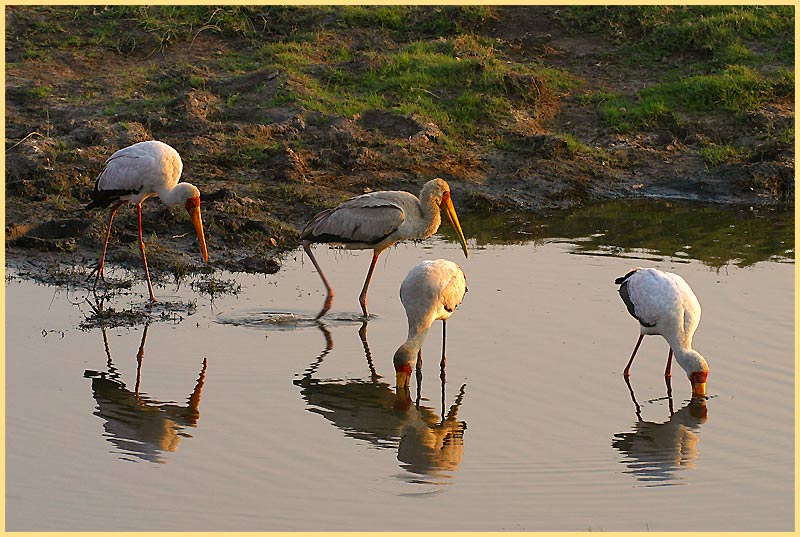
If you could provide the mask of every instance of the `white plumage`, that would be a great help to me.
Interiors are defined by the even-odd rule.
[[[421,190],[419,198],[405,191],[378,191],[365,194],[349,199],[338,206],[321,212],[309,221],[300,235],[303,247],[317,270],[326,288],[326,298],[322,309],[316,317],[321,318],[332,306],[334,293],[332,288],[317,262],[310,248],[311,243],[326,243],[342,246],[347,249],[373,249],[373,257],[359,299],[364,316],[368,318],[367,301],[367,291],[377,259],[381,252],[398,241],[412,239],[425,239],[437,231],[441,222],[440,212],[444,211],[455,230],[466,257],[468,253],[466,241],[450,197],[450,187],[444,180],[437,178],[426,183]]]
[[[115,191],[130,191],[125,195],[116,195],[118,199],[123,197],[131,203],[137,203],[157,193],[165,203],[180,177],[183,167],[182,161],[177,151],[166,143],[151,140],[134,144],[116,151],[106,160],[105,167],[96,180],[95,189],[101,193],[107,193]],[[185,182],[185,186],[192,186]]]
[[[444,350],[446,331],[446,321],[461,303],[467,291],[466,278],[461,268],[454,262],[443,259],[425,261],[412,269],[402,282],[400,289],[401,301],[405,309],[408,322],[408,333],[406,341],[396,351],[393,360],[397,376],[397,385],[402,388],[408,386],[411,372],[415,362],[419,370],[421,364],[421,348],[429,329],[436,320],[443,320],[443,346],[441,366],[443,372],[446,360]]]
[[[670,348],[664,377],[671,377],[671,362],[673,353],[677,362],[686,372],[692,384],[694,396],[704,396],[708,371],[708,366],[703,356],[692,348],[692,339],[700,320],[701,308],[698,300],[690,287],[681,276],[651,268],[643,268],[637,267],[624,276],[616,279],[615,283],[620,284],[619,293],[625,303],[630,314],[640,322],[640,336],[623,374],[628,378],[631,365],[644,335],[661,335],[669,344]]]
[[[145,270],[151,302],[156,301],[151,284],[143,239],[141,204],[147,198],[156,195],[167,205],[183,204],[192,219],[199,240],[204,261],[208,262],[208,256],[200,212],[200,192],[196,187],[188,183],[178,183],[183,167],[178,151],[163,142],[152,140],[137,143],[117,151],[108,158],[104,168],[95,181],[95,187],[91,194],[92,201],[86,206],[86,209],[111,207],[102,257],[98,267],[95,283],[95,289],[99,279],[103,274],[104,263],[111,227],[115,213],[125,202],[136,204],[139,229],[139,244]]]

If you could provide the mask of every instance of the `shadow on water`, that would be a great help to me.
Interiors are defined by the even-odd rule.
[[[667,399],[670,419],[661,423],[642,420],[642,408],[636,399],[634,391],[627,377],[626,381],[634,406],[637,419],[632,431],[614,434],[612,444],[624,457],[620,462],[630,469],[625,472],[631,474],[646,486],[660,486],[680,484],[676,471],[694,468],[699,455],[698,447],[699,439],[696,432],[707,419],[706,398],[693,398],[682,408],[674,413],[671,384],[667,381],[667,397],[647,401],[646,404],[652,404]]]
[[[730,264],[743,267],[762,261],[786,261],[794,259],[794,210],[763,208],[736,208],[692,202],[681,202],[646,199],[607,201],[568,211],[560,211],[544,216],[517,213],[465,214],[461,219],[462,226],[470,239],[477,239],[477,245],[541,243],[565,238],[576,245],[575,253],[621,257],[636,257],[644,252],[661,257],[666,256],[699,260],[706,265],[717,268]],[[442,226],[439,231],[450,241],[457,241],[454,232],[447,226]]]
[[[102,328],[103,341],[107,358],[106,371],[85,370],[84,377],[91,379],[93,396],[97,404],[94,414],[104,420],[105,438],[117,448],[125,461],[138,459],[159,463],[166,462],[162,455],[164,451],[172,452],[176,451],[182,437],[190,437],[183,429],[196,426],[199,418],[199,405],[205,380],[207,361],[205,357],[194,388],[184,405],[160,402],[150,398],[140,391],[141,372],[148,329],[148,323],[144,328],[137,356],[136,379],[134,389],[130,390],[121,379],[112,359],[106,328]]]
[[[445,385],[442,381],[441,419],[434,409],[420,405],[420,385],[417,385],[416,401],[412,403],[408,389],[398,391],[390,384],[382,381],[375,369],[366,335],[367,323],[363,323],[359,331],[365,354],[368,376],[361,379],[319,379],[314,376],[325,358],[333,349],[333,336],[323,323],[317,324],[325,339],[325,346],[299,379],[294,381],[308,406],[308,411],[319,414],[328,420],[348,437],[368,442],[376,447],[395,450],[401,468],[415,475],[414,477],[402,476],[402,478],[414,483],[445,484],[460,465],[464,450],[463,435],[467,423],[456,418],[464,396],[465,385],[462,385],[452,405],[446,410]]]

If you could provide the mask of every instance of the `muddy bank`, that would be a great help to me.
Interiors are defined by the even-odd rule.
[[[570,89],[557,91],[535,78],[511,77],[504,83],[513,99],[534,93],[532,108],[521,107],[501,122],[502,144],[483,135],[453,145],[453,137],[432,119],[391,109],[369,109],[349,115],[322,113],[280,98],[286,91],[305,91],[293,73],[243,58],[254,46],[249,38],[210,31],[199,32],[190,40],[174,40],[155,48],[144,46],[154,38],[130,17],[116,22],[123,38],[113,47],[91,41],[92,24],[102,24],[102,13],[76,15],[73,8],[21,6],[7,8],[6,123],[6,262],[27,274],[43,274],[55,282],[69,266],[89,274],[100,253],[108,214],[82,209],[104,161],[114,150],[145,139],[162,139],[184,156],[184,179],[200,187],[211,263],[203,266],[186,212],[151,200],[145,203],[145,240],[154,279],[179,279],[189,273],[223,270],[270,273],[279,270],[281,254],[298,246],[298,232],[312,215],[355,194],[382,188],[416,191],[428,179],[439,176],[450,182],[456,207],[461,213],[543,212],[570,208],[622,196],[701,200],[720,204],[792,206],[794,199],[794,144],[765,138],[758,133],[784,131],[793,125],[794,108],[791,99],[777,99],[745,117],[717,114],[688,117],[623,134],[608,126],[586,95],[600,90],[630,95],[659,78],[654,66],[624,67],[614,56],[619,44],[596,33],[576,33],[562,22],[558,9],[543,7],[500,8],[470,31],[492,40],[503,61],[549,66],[569,73],[573,81]],[[108,262],[139,267],[135,212],[124,208],[115,218]],[[356,48],[403,46],[401,37],[361,28],[338,38]],[[748,159],[732,159],[710,166],[700,151],[709,140],[722,140],[747,150]],[[333,15],[326,11],[316,23],[334,33]],[[282,39],[277,26],[259,38]],[[320,63],[321,78],[331,76]],[[227,67],[237,60],[247,67]]]

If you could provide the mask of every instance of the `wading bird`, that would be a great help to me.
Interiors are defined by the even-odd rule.
[[[444,211],[455,230],[464,252],[468,256],[467,244],[451,199],[449,185],[444,180],[437,178],[427,182],[422,188],[419,198],[405,191],[378,191],[356,196],[334,208],[323,211],[310,220],[301,233],[302,246],[320,275],[327,292],[323,307],[316,318],[322,317],[332,306],[334,294],[333,290],[311,251],[310,244],[315,243],[326,243],[342,246],[347,249],[373,249],[373,257],[359,299],[364,316],[368,318],[367,301],[367,291],[379,254],[397,242],[408,239],[421,240],[429,237],[438,230],[441,222],[440,211]]]
[[[413,268],[404,279],[400,288],[401,301],[405,309],[408,322],[408,332],[407,339],[396,351],[393,358],[398,388],[408,387],[412,367],[415,363],[420,376],[422,356],[421,348],[429,329],[436,320],[442,320],[443,333],[442,340],[442,356],[440,366],[442,378],[446,362],[445,351],[446,321],[461,303],[467,290],[465,274],[456,263],[442,259],[432,261],[427,260]]]
[[[196,187],[188,183],[178,183],[183,167],[178,151],[163,142],[152,140],[137,143],[117,151],[107,159],[104,169],[97,178],[91,195],[92,201],[85,207],[86,209],[111,207],[101,261],[98,266],[94,289],[102,275],[113,219],[116,212],[124,203],[129,202],[136,205],[138,220],[139,246],[144,266],[151,301],[156,302],[150,278],[143,239],[142,220],[142,204],[148,197],[156,195],[167,205],[183,204],[191,218],[198,237],[204,262],[208,262],[208,256],[200,211],[200,192]]]
[[[686,372],[692,385],[693,397],[705,396],[709,367],[703,356],[692,348],[692,339],[700,320],[701,308],[698,300],[689,285],[679,275],[650,268],[641,268],[637,267],[622,277],[616,279],[615,283],[620,285],[619,293],[629,312],[640,324],[640,335],[629,361],[623,373],[625,377],[629,376],[632,362],[645,335],[661,335],[670,346],[665,373],[665,377],[671,377],[671,365],[673,353],[677,362]]]

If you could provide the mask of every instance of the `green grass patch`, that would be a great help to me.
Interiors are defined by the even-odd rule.
[[[788,98],[794,93],[794,76],[792,72],[780,70],[771,74],[763,74],[744,66],[732,66],[719,73],[691,76],[655,85],[638,92],[635,101],[613,94],[595,94],[583,98],[589,102],[600,102],[599,108],[604,120],[621,132],[627,132],[645,127],[651,127],[665,120],[674,121],[678,112],[689,112],[700,113],[722,110],[738,114],[754,111],[766,103],[779,98]]]
[[[357,50],[329,32],[319,32],[314,42],[280,42],[263,44],[258,54],[266,64],[288,74],[288,92],[282,98],[300,107],[330,115],[350,116],[375,108],[389,109],[404,114],[416,114],[437,124],[447,135],[460,139],[483,134],[489,136],[493,127],[509,114],[513,106],[525,106],[535,108],[543,93],[555,89],[565,92],[575,81],[565,72],[550,68],[535,71],[519,64],[509,64],[496,56],[495,40],[475,34],[464,34],[451,39],[419,40],[406,43],[390,51]],[[366,8],[353,7],[353,13],[362,14]],[[390,12],[396,14],[406,11],[390,8]],[[369,10],[376,17],[383,12]],[[392,27],[401,27],[395,22]]]
[[[53,90],[52,86],[46,85],[43,85],[31,87],[27,90],[27,94],[30,98],[35,99],[44,99],[52,95],[54,90]]]
[[[413,33],[417,35],[429,35],[444,36],[467,32],[483,25],[488,21],[496,19],[496,8],[480,6],[344,6],[339,11],[338,23],[345,27],[358,28],[380,29],[397,33]]]
[[[583,97],[584,104],[597,103],[605,121],[619,131],[628,132],[662,123],[675,123],[680,115],[722,111],[737,114],[751,112],[769,102],[794,97],[794,6],[577,6],[565,8],[560,14],[565,27],[579,31],[596,32],[619,43],[612,56],[625,69],[651,68],[663,72],[662,81],[627,97],[599,93]]]
[[[649,59],[689,52],[710,60],[718,66],[745,61],[753,61],[756,56],[762,55],[785,62],[793,62],[793,55],[787,53],[786,42],[794,42],[794,6],[699,6],[585,6],[565,8],[562,12],[562,20],[567,28],[600,33],[630,47],[629,53],[635,53],[639,62],[643,57]],[[756,52],[747,45],[756,40],[762,44],[762,50]],[[764,50],[764,43],[770,46]]]
[[[708,167],[715,167],[723,163],[736,160],[740,160],[748,156],[748,152],[745,148],[737,147],[727,144],[708,144],[701,148],[700,153]]]

